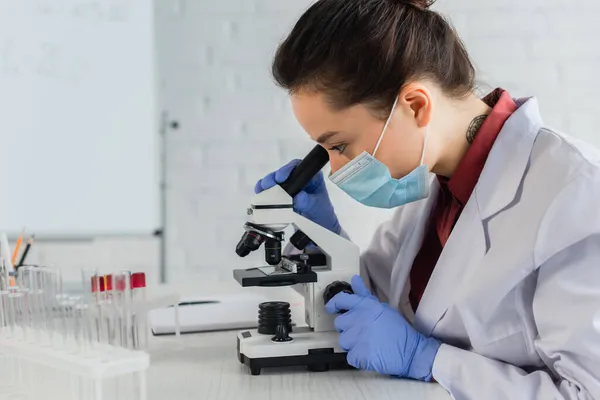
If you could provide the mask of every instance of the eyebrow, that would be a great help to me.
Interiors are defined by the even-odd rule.
[[[317,142],[321,144],[329,140],[336,135],[340,133],[337,131],[329,131],[322,134],[317,138]]]

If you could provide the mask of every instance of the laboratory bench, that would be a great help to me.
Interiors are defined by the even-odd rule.
[[[148,400],[185,400],[189,399],[216,400],[355,400],[363,399],[386,400],[447,400],[452,399],[439,384],[403,380],[357,370],[332,370],[325,372],[309,372],[305,368],[263,369],[260,375],[253,376],[246,365],[237,360],[236,340],[239,330],[234,330],[183,334],[178,338],[172,335],[150,337],[149,346],[151,365],[147,372]],[[235,284],[206,287],[201,290],[195,285],[181,284],[176,289],[183,295],[192,293],[206,295],[238,292],[242,290],[261,290],[250,288],[241,288]],[[292,320],[303,312],[300,296],[288,288],[268,288],[269,297],[278,300],[289,301],[292,306]]]
[[[218,400],[357,400],[361,399],[384,400],[447,400],[451,398],[439,384],[407,381],[381,376],[377,374],[354,370],[319,372],[309,372],[302,368],[287,368],[283,370],[264,369],[259,376],[252,376],[247,367],[239,362],[236,355],[236,331],[182,335],[179,343],[175,343],[174,337],[153,337],[153,349],[151,353],[151,365],[147,376],[149,400]]]

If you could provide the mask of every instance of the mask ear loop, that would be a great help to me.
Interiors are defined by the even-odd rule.
[[[376,153],[378,149],[389,124],[394,111],[398,100],[398,96],[397,96],[393,104],[392,108],[384,126],[382,132],[380,136],[373,152],[372,156],[375,157],[375,153]]]
[[[424,165],[423,164],[425,153],[426,147],[428,134],[429,128],[429,124],[427,127],[426,125],[425,132],[424,141],[422,153],[420,163],[420,165]]]

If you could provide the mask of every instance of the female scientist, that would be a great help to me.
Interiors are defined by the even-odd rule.
[[[423,0],[319,0],[306,11],[277,51],[272,68],[277,83],[289,91],[294,115],[309,136],[330,152],[331,181],[358,202],[370,207],[395,208],[395,215],[376,230],[371,246],[362,254],[360,276],[352,279],[353,294],[339,293],[325,306],[328,312],[339,313],[335,321],[340,346],[348,352],[348,362],[353,366],[391,376],[438,382],[456,399],[600,399],[600,152],[545,127],[535,98],[514,99],[503,89],[496,89],[482,99],[474,95],[474,68],[462,43],[450,25]],[[318,175],[294,198],[295,210],[318,224],[344,236],[327,193],[322,175]],[[297,159],[256,183],[258,192],[286,179]]]

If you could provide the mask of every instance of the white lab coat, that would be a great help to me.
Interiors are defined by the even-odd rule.
[[[370,246],[361,256],[361,275],[375,295],[401,310],[420,332],[436,337],[443,342],[433,366],[433,377],[457,400],[532,399],[600,399],[600,151],[544,127],[535,98],[517,100],[520,107],[507,121],[496,140],[477,184],[443,250],[415,315],[408,302],[409,272],[422,241],[438,191],[437,180],[433,179],[431,194],[427,199],[399,207],[391,219],[378,228]]]

